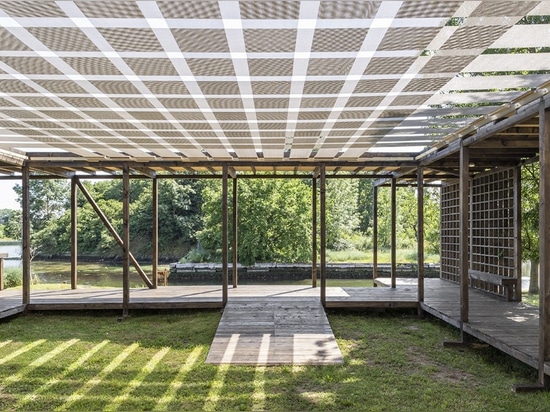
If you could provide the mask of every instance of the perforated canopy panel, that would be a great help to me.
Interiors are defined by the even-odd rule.
[[[421,153],[477,118],[491,112],[550,79],[550,1],[540,1],[150,1],[8,1],[0,0],[0,149],[13,153],[61,153],[87,159],[182,159],[186,161],[219,160],[331,160],[360,161],[375,153]]]

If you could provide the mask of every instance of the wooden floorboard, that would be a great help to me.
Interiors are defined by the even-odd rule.
[[[236,299],[230,298],[225,308],[205,363],[218,364],[265,365],[301,365],[306,364],[311,365],[342,364],[343,359],[322,305],[317,297],[296,297],[288,300],[284,293],[282,297],[272,296],[264,296],[251,299],[246,299],[241,296]]]

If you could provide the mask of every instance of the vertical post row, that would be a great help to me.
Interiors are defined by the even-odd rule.
[[[396,179],[392,177],[391,182],[391,287],[396,289],[396,250],[397,246],[396,237]]]
[[[539,128],[540,184],[540,218],[539,227],[540,267],[539,324],[539,365],[538,369],[539,377],[539,383],[545,388],[550,388],[550,380],[544,372],[544,366],[546,362],[550,361],[550,180],[549,176],[550,172],[550,109],[545,109],[544,104],[541,100],[539,114]]]
[[[236,175],[233,179],[233,191],[232,198],[233,202],[232,213],[232,225],[233,229],[232,250],[232,282],[233,288],[237,288],[238,284],[238,183]]]
[[[423,172],[423,168],[419,167],[417,171],[417,198],[418,226],[417,230],[418,234],[417,244],[418,266],[418,302],[424,302],[424,191]]]
[[[29,167],[25,165],[22,169],[22,294],[22,303],[26,304],[30,303],[31,264],[30,234],[31,230],[30,225],[30,174]]]
[[[156,289],[158,286],[158,260],[159,256],[158,245],[158,221],[159,217],[158,198],[158,180],[155,176],[152,181],[152,282],[153,284],[152,288]]]
[[[222,303],[225,308],[228,300],[228,165],[224,162],[222,169]]]
[[[323,306],[326,306],[326,275],[327,277],[326,268],[326,168],[324,162],[320,167],[320,260],[321,282],[321,302]]]
[[[130,293],[129,270],[129,264],[130,260],[129,257],[130,241],[129,218],[130,189],[129,168],[126,163],[123,167],[123,185],[122,189],[123,211],[123,235],[122,239],[123,259],[123,317],[127,317],[129,312]]]
[[[377,286],[375,281],[378,276],[378,186],[374,186],[373,189],[373,286]]]
[[[314,289],[317,285],[317,178],[314,176],[312,179],[312,286]]]
[[[522,223],[521,216],[522,212],[521,205],[521,167],[516,167],[514,170],[514,203],[513,207],[514,221],[514,270],[517,281],[515,288],[514,300],[519,302],[522,298],[522,253],[521,230]]]
[[[78,231],[77,227],[78,217],[77,188],[76,180],[78,179],[75,175],[71,179],[71,248],[71,289],[77,289],[78,259]]]
[[[469,264],[469,246],[468,248],[469,235],[469,148],[464,145],[461,140],[460,149],[460,171],[459,194],[459,262],[460,284],[460,322],[461,338],[464,342],[464,337],[463,324],[469,322],[469,278],[468,274]]]

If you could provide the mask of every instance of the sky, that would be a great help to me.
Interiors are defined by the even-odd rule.
[[[20,184],[20,180],[0,180],[0,209],[20,209],[20,205],[17,201],[17,195],[13,190],[13,186],[18,183]]]

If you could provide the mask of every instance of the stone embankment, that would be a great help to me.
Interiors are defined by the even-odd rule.
[[[311,264],[297,264],[271,263],[269,264],[258,264],[251,266],[238,265],[238,275],[240,281],[269,281],[302,280],[311,278]],[[181,281],[221,281],[222,265],[210,263],[171,263],[170,268],[170,279]],[[338,264],[327,264],[327,277],[333,279],[373,279],[373,265],[368,263],[346,264],[340,263]],[[417,277],[417,264],[397,264],[397,277]],[[425,277],[439,277],[439,264],[425,264]],[[378,277],[390,277],[390,264],[378,264]],[[229,277],[231,278],[233,264],[229,264]],[[318,277],[321,272],[318,267]]]

